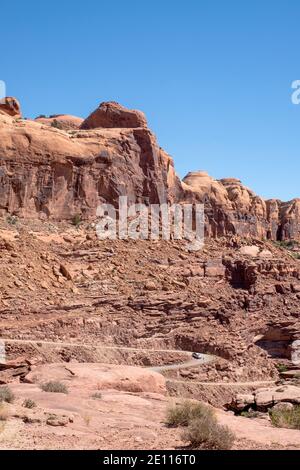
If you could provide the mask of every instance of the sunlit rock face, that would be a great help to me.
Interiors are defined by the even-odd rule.
[[[191,172],[183,179],[183,186],[186,192],[184,198],[191,199],[189,189],[193,194],[195,199],[205,203],[206,221],[206,230],[207,234],[215,237],[233,234],[245,237],[257,237],[274,240],[299,239],[300,229],[300,200],[296,199],[292,201],[285,203],[275,199],[271,200],[265,200],[257,195],[251,190],[243,185],[240,180],[233,178],[226,178],[219,180],[215,180],[203,171]]]
[[[65,114],[48,117],[40,117],[35,120],[21,119],[20,104],[16,98],[6,97],[0,105],[0,216],[9,213],[24,217],[37,217],[57,220],[70,219],[79,212],[84,220],[95,217],[98,204],[108,202],[118,206],[119,196],[127,196],[129,204],[134,203],[154,204],[168,202],[185,203],[200,202],[205,204],[206,236],[215,237],[234,235],[245,237],[257,237],[274,240],[299,239],[300,229],[300,198],[284,203],[275,199],[265,201],[235,178],[214,179],[204,171],[190,172],[182,181],[177,177],[172,159],[158,144],[155,136],[147,126],[147,120],[142,112],[128,109],[114,102],[103,103],[84,120]]]

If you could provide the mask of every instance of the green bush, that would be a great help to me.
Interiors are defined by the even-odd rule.
[[[277,427],[283,428],[296,429],[300,430],[300,405],[296,405],[292,410],[270,410],[269,413],[272,424]]]
[[[15,397],[12,391],[11,391],[9,387],[5,386],[1,387],[0,388],[0,402],[4,402],[11,403],[13,402]]]
[[[79,227],[82,221],[81,219],[81,215],[79,214],[75,214],[72,219],[72,223],[75,227]]]
[[[66,386],[62,383],[58,381],[50,381],[41,385],[41,389],[46,392],[58,393],[62,393],[67,394],[68,392],[68,390]]]
[[[276,367],[279,373],[282,373],[287,371],[288,369],[286,365],[282,364],[277,364]]]
[[[191,420],[198,418],[209,417],[213,417],[213,410],[203,404],[190,401],[186,401],[179,405],[170,407],[167,411],[166,424],[171,427],[184,426],[188,426]]]
[[[192,448],[202,448],[212,450],[228,450],[232,448],[235,437],[228,427],[226,426],[219,425],[215,417],[207,415],[206,417],[198,418],[192,420],[182,437],[184,441],[189,442]]]

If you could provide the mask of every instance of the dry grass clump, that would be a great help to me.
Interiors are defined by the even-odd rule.
[[[4,387],[0,387],[0,403],[3,402],[11,403],[13,402],[15,397],[13,393],[9,387],[7,386],[2,386]]]
[[[184,441],[189,443],[192,448],[197,448],[217,450],[227,450],[232,448],[235,437],[228,427],[226,426],[219,425],[214,413],[213,410],[206,405],[190,401],[186,401],[179,405],[170,407],[167,411],[166,424],[173,427],[183,426],[186,427],[182,437]]]
[[[277,427],[283,428],[296,429],[300,430],[300,405],[293,407],[293,409],[289,410],[270,410],[269,414],[271,419],[272,424]]]
[[[41,389],[46,392],[59,393],[61,393],[68,394],[68,390],[66,386],[62,383],[58,381],[50,381],[41,385]]]

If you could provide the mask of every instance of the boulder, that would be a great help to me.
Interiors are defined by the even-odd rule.
[[[252,257],[257,257],[259,253],[260,250],[259,247],[255,246],[256,245],[253,245],[249,246],[244,246],[239,249],[240,254]]]
[[[290,385],[285,385],[283,386],[270,388],[258,390],[255,393],[255,399],[256,405],[258,409],[265,409],[271,407],[275,404],[283,402],[287,402],[295,404],[300,404],[300,388],[296,386]]]
[[[261,389],[256,390],[253,394],[237,394],[230,404],[227,405],[227,408],[231,409],[238,412],[249,409],[251,407],[260,411],[266,411],[271,408],[278,404],[300,404],[300,387],[292,385],[283,385],[285,386],[280,386]]]
[[[277,404],[272,408],[272,410],[277,411],[290,411],[294,409],[294,405],[291,403],[285,402],[281,402]]]
[[[126,108],[115,102],[103,102],[81,125],[81,129],[108,128],[134,128],[147,127],[147,122],[145,117],[143,113],[139,111],[135,110],[130,110]]]
[[[13,97],[6,97],[0,101],[0,113],[2,112],[3,113],[13,117],[20,118],[21,116],[21,110],[20,105],[17,99]]]

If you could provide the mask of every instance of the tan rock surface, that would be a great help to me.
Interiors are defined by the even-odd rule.
[[[111,365],[88,363],[71,363],[67,365],[55,364],[37,366],[33,371],[26,375],[25,381],[29,383],[46,383],[49,381],[58,380],[66,384],[70,388],[74,387],[74,393],[78,387],[82,388],[86,394],[91,390],[95,390],[112,389],[136,393],[147,392],[162,394],[166,394],[165,380],[163,376],[155,372],[148,370],[129,366]]]
[[[49,117],[37,117],[34,121],[41,124],[56,128],[63,130],[74,130],[79,129],[83,121],[83,119],[79,117],[65,114],[59,114],[61,115],[57,115]]]

